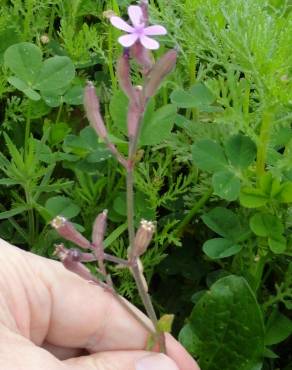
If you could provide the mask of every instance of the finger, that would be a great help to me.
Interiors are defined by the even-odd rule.
[[[196,366],[186,367],[178,367],[173,360],[166,356],[161,354],[155,354],[144,351],[113,351],[75,358],[68,360],[60,361],[47,351],[35,345],[26,338],[7,329],[4,325],[0,324],[0,369],[11,370],[18,370],[23,369],[28,370],[38,370],[42,369],[51,370],[153,370],[198,370]]]
[[[196,368],[179,368],[171,358],[163,354],[157,354],[141,351],[114,351],[110,352],[106,352],[78,358],[65,361],[65,363],[71,367],[71,370],[109,370],[113,369],[118,370],[190,370],[196,370]]]
[[[200,370],[197,364],[192,357],[181,344],[177,342],[173,336],[167,333],[165,335],[166,342],[167,354],[179,365],[181,369]]]
[[[88,352],[86,350],[78,348],[72,348],[57,346],[51,344],[45,341],[42,345],[42,348],[54,355],[57,359],[62,360],[64,360],[72,358],[81,356],[88,355]]]
[[[47,351],[35,345],[25,337],[11,331],[4,326],[0,324],[0,369],[11,370],[18,370],[23,369],[28,370],[38,370],[42,369],[51,370],[70,370],[70,367],[64,364]]]
[[[98,287],[91,284],[65,269],[61,264],[20,250],[3,241],[1,245],[4,252],[0,256],[4,264],[12,263],[14,268],[10,268],[10,275],[17,274],[13,278],[14,283],[9,285],[10,290],[5,293],[8,297],[15,289],[16,282],[22,285],[25,294],[13,294],[13,307],[20,307],[17,327],[21,329],[22,334],[40,344],[45,341],[54,346],[72,348],[83,348],[93,352],[112,350],[140,350],[145,348],[148,336],[148,332],[111,294]],[[184,365],[185,361],[193,366],[195,363],[177,341],[168,336],[166,345],[169,356],[175,359],[178,365],[184,369],[189,368]],[[140,311],[133,307],[143,320],[149,321]],[[27,307],[29,314],[23,315],[23,307]],[[0,284],[1,282],[1,273],[5,270],[0,270]],[[39,334],[41,326],[43,334]],[[177,353],[183,354],[177,357]]]
[[[0,271],[0,296],[6,300],[12,318],[9,318],[11,322],[10,329],[20,333],[38,344],[42,344],[45,340],[52,345],[63,347],[78,348],[85,348],[91,351],[133,349],[144,349],[148,333],[136,320],[131,314],[124,309],[111,293],[106,292],[101,288],[93,285],[64,268],[61,263],[43,258],[20,250],[1,240],[0,262],[2,267]],[[133,308],[143,319],[147,320],[144,315],[135,308]],[[4,309],[0,305],[0,319]],[[8,323],[8,317],[5,313],[4,321]]]

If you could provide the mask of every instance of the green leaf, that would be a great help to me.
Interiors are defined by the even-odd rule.
[[[225,157],[224,153],[220,145],[214,141],[208,139],[204,139],[199,141],[192,146],[192,157],[195,164],[197,166],[202,170],[206,171],[213,172],[219,171],[225,169],[227,165],[227,161]]]
[[[273,178],[272,185],[271,183],[270,197],[273,198],[278,198],[279,195],[282,189],[282,187],[279,179],[277,178]]]
[[[215,101],[215,97],[205,85],[201,83],[197,83],[193,85],[189,91],[185,91],[181,89],[178,89],[172,92],[170,96],[172,103],[176,104],[179,108],[195,108],[203,110]]]
[[[272,190],[273,180],[272,174],[269,171],[262,176],[260,178],[260,188],[266,195],[270,195]]]
[[[179,337],[178,338],[179,340],[187,350],[188,352],[194,356],[196,355],[197,351],[198,343],[198,339],[194,332],[191,325],[190,324],[186,324],[181,330],[179,333]]]
[[[128,99],[126,95],[121,91],[116,91],[113,95],[110,102],[110,106],[109,107],[111,116],[114,123],[114,126],[119,129],[119,131],[125,135],[127,134],[127,117],[128,103]]]
[[[38,101],[42,98],[41,97],[38,93],[28,86],[28,84],[22,80],[17,77],[12,76],[8,78],[8,82],[12,85],[17,89],[21,91],[30,99],[34,101]]]
[[[80,211],[80,207],[76,204],[70,199],[66,197],[62,196],[56,196],[48,199],[45,205],[46,210],[51,214],[52,218],[56,217],[57,215],[61,215],[69,219],[74,217],[78,215]]]
[[[127,229],[127,223],[125,223],[120,225],[115,229],[111,232],[111,233],[104,241],[104,246],[105,248],[109,246],[123,234]]]
[[[264,351],[263,356],[266,358],[275,359],[280,357],[274,352],[268,348],[265,348]]]
[[[16,29],[15,25],[10,25],[12,26],[5,27],[4,30],[1,26],[0,33],[0,64],[2,65],[4,61],[4,53],[9,46],[19,43],[21,39],[20,33],[18,29]]]
[[[269,197],[260,189],[248,187],[243,187],[245,188],[241,188],[240,196],[239,200],[240,200],[241,205],[247,208],[255,208],[264,206],[268,201]]]
[[[229,201],[233,201],[237,199],[239,195],[240,189],[240,181],[238,177],[234,174],[229,171],[219,171],[214,174],[212,178],[212,184],[214,189],[214,193],[222,198],[227,200]]]
[[[279,219],[275,216],[271,214],[265,213],[257,213],[251,217],[250,222],[250,227],[253,232],[258,236],[263,237],[273,236],[282,234],[284,230],[284,227]]]
[[[42,52],[38,47],[31,43],[23,42],[10,46],[6,51],[4,55],[4,62],[7,67],[20,79],[26,82],[30,87],[34,84],[39,75],[40,70],[42,65]]]
[[[288,181],[290,182],[287,182],[283,183],[279,192],[276,197],[280,202],[285,203],[291,203],[292,201],[292,182]]]
[[[190,93],[194,99],[198,107],[201,106],[206,106],[211,104],[214,103],[215,99],[215,97],[209,89],[202,83],[195,83],[190,89]]]
[[[58,107],[62,104],[63,98],[62,93],[59,93],[58,89],[53,91],[42,91],[41,94],[42,98],[46,104],[48,106],[52,108]]]
[[[198,302],[193,310],[189,320],[189,324],[195,336],[198,340],[195,344],[194,352],[199,361],[200,367],[205,370],[243,370],[260,369],[264,350],[264,326],[261,311],[254,294],[246,281],[241,277],[231,275],[218,280],[211,288]]]
[[[12,186],[15,185],[19,184],[19,181],[14,179],[8,178],[1,178],[0,181],[0,185]]]
[[[221,236],[225,238],[230,240],[237,241],[242,233],[241,227],[238,216],[230,210],[222,207],[217,207],[206,213],[202,217],[203,222],[212,230]]]
[[[24,206],[20,206],[10,209],[12,210],[5,211],[0,213],[0,220],[9,218],[22,213],[26,211],[31,208],[27,205],[22,205]]]
[[[155,217],[155,212],[149,207],[149,203],[146,197],[143,193],[139,192],[136,192],[135,195],[134,203],[135,207],[135,218],[136,222],[140,222],[141,219],[153,220]],[[126,193],[124,192],[120,192],[116,198],[115,198],[113,206],[113,210],[119,214],[119,215],[126,216],[127,212],[126,199]]]
[[[50,132],[49,141],[51,145],[55,145],[63,141],[66,136],[71,130],[71,129],[67,123],[59,122],[58,122],[54,124],[50,123]]]
[[[140,140],[140,145],[155,145],[160,143],[165,140],[170,136],[174,123],[176,116],[176,106],[172,105],[173,104],[168,104],[155,111],[148,120],[144,120],[141,133]]]
[[[213,259],[216,259],[229,257],[238,253],[242,248],[242,246],[234,243],[234,241],[222,238],[216,238],[208,240],[204,243],[203,248],[204,253],[209,257]]]
[[[255,143],[247,136],[241,134],[237,134],[239,135],[232,136],[228,141],[225,148],[227,156],[233,166],[243,169],[247,168],[255,159],[257,149]]]
[[[265,345],[274,345],[279,343],[283,341],[287,338],[292,334],[292,321],[288,318],[279,312],[280,311],[275,310],[270,316],[266,325],[265,341]]]
[[[94,149],[91,153],[90,152],[86,158],[86,160],[90,163],[97,163],[102,162],[112,157],[112,155],[108,148],[102,143],[100,143],[98,148]]]
[[[174,318],[174,315],[172,314],[163,314],[159,319],[157,323],[157,328],[159,332],[165,332],[170,333],[171,331]]]
[[[285,251],[287,246],[287,242],[286,238],[282,235],[274,235],[268,238],[268,244],[272,252],[276,254],[280,254],[284,252]]]
[[[182,89],[178,89],[174,91],[173,91],[170,96],[171,102],[181,108],[192,108],[196,107],[196,103],[194,98],[190,93],[185,91]]]
[[[45,60],[42,67],[36,83],[34,87],[42,91],[53,91],[68,86],[73,79],[75,75],[75,69],[73,63],[69,57],[63,56],[55,56],[46,60]]]
[[[39,101],[32,101],[30,102],[29,115],[31,119],[38,119],[45,116],[48,116],[51,110],[51,108],[47,106],[43,100]],[[45,125],[47,121],[48,122],[49,122],[46,118],[45,120]]]
[[[78,86],[74,86],[69,89],[66,93],[63,98],[64,102],[71,105],[83,105],[84,87],[79,85]]]

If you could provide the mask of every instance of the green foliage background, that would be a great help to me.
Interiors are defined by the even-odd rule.
[[[135,181],[136,226],[142,218],[157,220],[157,233],[143,260],[155,306],[159,313],[175,313],[174,333],[198,360],[202,370],[224,369],[228,370],[291,369],[292,297],[292,126],[292,2],[288,0],[150,0],[150,18],[152,23],[163,24],[168,30],[168,36],[160,38],[161,48],[153,57],[157,58],[168,49],[178,45],[180,52],[176,69],[162,85],[157,95],[149,102],[139,145],[139,155]],[[127,248],[125,188],[124,174],[103,144],[89,127],[82,108],[83,90],[86,80],[94,81],[101,103],[101,107],[111,139],[124,154],[127,150],[126,133],[127,99],[119,89],[114,64],[121,50],[117,40],[119,31],[111,27],[103,12],[111,9],[124,17],[130,1],[72,0],[2,0],[0,12],[0,169],[0,237],[41,255],[52,257],[53,245],[61,240],[48,224],[57,213],[66,216],[89,238],[95,215],[106,207],[109,211],[109,222],[105,246],[118,257],[125,257]],[[126,270],[112,269],[112,274],[121,294],[140,305],[131,275]],[[137,66],[133,66],[134,84],[141,84],[141,76]]]

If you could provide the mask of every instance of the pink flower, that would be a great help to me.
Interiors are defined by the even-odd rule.
[[[131,5],[128,9],[128,14],[130,19],[133,26],[131,26],[118,16],[113,16],[109,19],[113,26],[130,34],[121,36],[118,40],[121,45],[125,47],[130,47],[139,40],[142,45],[146,48],[154,50],[159,48],[159,43],[148,36],[165,35],[168,31],[162,26],[156,25],[145,27],[145,22],[142,10],[140,6]]]

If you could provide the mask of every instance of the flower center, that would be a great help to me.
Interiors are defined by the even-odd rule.
[[[135,33],[141,36],[142,35],[144,34],[144,25],[138,25],[140,26],[136,26],[135,29]]]

